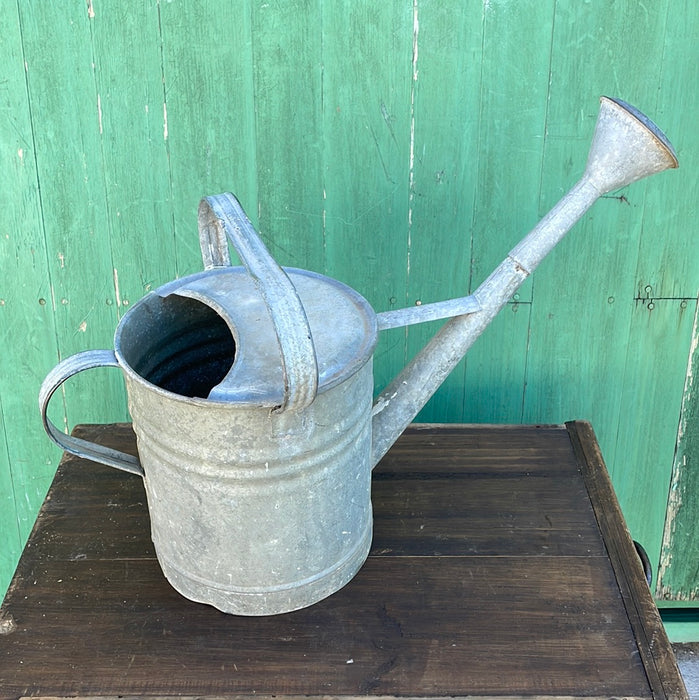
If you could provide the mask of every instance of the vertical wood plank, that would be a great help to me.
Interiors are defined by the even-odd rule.
[[[322,107],[323,103],[322,4],[319,0],[308,0],[301,3],[273,4],[256,0],[253,4],[252,20],[254,83],[256,126],[255,140],[258,186],[260,232],[268,244],[272,254],[280,264],[323,272],[325,268],[324,227]]]
[[[477,97],[480,111],[477,159],[473,165],[477,170],[477,188],[473,212],[474,250],[472,264],[472,289],[476,288],[504,258],[507,253],[536,222],[542,163],[551,52],[551,29],[554,13],[554,0],[539,3],[534,7],[527,7],[499,0],[484,5],[483,50],[480,93]],[[522,290],[519,298],[524,301],[531,295]],[[527,66],[526,74],[522,75],[521,66]]]
[[[463,418],[464,422],[520,423],[522,419],[522,405],[525,386],[524,379],[526,368],[530,310],[532,305],[528,302],[513,301],[505,306],[468,353],[466,360],[466,373],[463,394]],[[541,422],[555,422],[543,418]]]
[[[473,247],[471,269],[471,290],[475,290],[537,220],[551,51],[551,30],[555,3],[551,0],[530,5],[504,2],[484,3],[484,39],[481,93],[479,97],[480,120],[478,138],[479,148],[477,164],[478,184],[473,213]],[[515,296],[513,305],[508,305],[467,356],[464,389],[464,420],[519,422],[521,417],[528,349],[531,283],[527,282]]]
[[[667,510],[656,590],[656,595],[663,600],[681,601],[696,604],[699,599],[699,561],[697,557],[696,524],[699,519],[699,413],[699,302],[696,309],[679,426]]]
[[[45,310],[54,314],[60,357],[91,348],[111,347],[116,319],[115,290],[111,260],[110,224],[107,214],[103,160],[100,106],[95,76],[95,58],[91,23],[93,19],[92,5],[74,1],[69,7],[43,3],[38,6],[19,4],[30,104],[48,262],[48,273],[42,295],[46,300]],[[68,425],[114,416],[114,405],[123,402],[123,384],[116,372],[96,373],[76,379],[66,391],[70,398],[68,406]]]
[[[457,16],[450,7],[424,2],[414,4],[414,30],[413,76],[411,100],[410,185],[408,216],[409,260],[407,296],[399,304],[429,303],[469,294],[472,235],[471,226],[472,204],[475,196],[477,171],[479,105],[483,22],[481,7],[475,4],[465,6]],[[464,363],[462,361],[417,419],[427,421],[447,414],[454,421],[462,420]],[[439,328],[441,322],[413,326],[406,329],[408,357],[414,356]]]
[[[174,2],[159,4],[162,39],[164,94],[161,107],[167,118],[166,142],[171,171],[173,212],[177,274],[181,276],[202,270],[202,264],[197,232],[197,207],[202,196],[228,191],[235,193],[253,221],[257,222],[257,181],[255,153],[255,112],[252,61],[251,12],[250,3],[223,4],[215,0],[196,3]]]
[[[687,364],[687,349],[695,313],[695,302],[684,304],[678,300],[657,301],[652,309],[641,303],[635,305],[628,337],[628,358],[620,385],[620,419],[615,444],[616,461],[613,476],[618,497],[634,539],[641,543],[649,555],[653,569],[657,574],[670,483],[673,460]]]
[[[148,291],[174,278],[176,273],[168,156],[166,145],[163,74],[158,2],[151,0],[126,10],[114,4],[93,0],[91,18],[95,57],[96,82],[100,108],[100,141],[104,161],[106,202],[111,238],[111,261],[117,294],[115,300],[119,318]]]
[[[344,0],[323,6],[323,120],[325,164],[324,176],[325,208],[324,212],[327,269],[329,274],[347,283],[365,296],[377,311],[402,306],[406,296],[409,193],[411,98],[414,24],[412,6],[383,3],[355,3]],[[405,333],[400,330],[383,333],[375,355],[376,386],[383,387],[405,360]]]
[[[533,281],[533,301],[524,413],[524,421],[537,421],[543,414],[560,421],[574,416],[589,418],[598,428],[601,447],[613,468],[617,464],[615,439],[620,420],[621,396],[619,378],[624,375],[633,304],[639,238],[643,223],[645,183],[637,183],[626,190],[602,198],[537,271]],[[648,112],[656,100],[650,98],[659,77],[667,4],[662,2],[647,8],[633,3],[592,7],[565,0],[558,0],[553,25],[552,75],[546,132],[546,150],[541,198],[542,215],[582,174],[598,110],[597,95],[622,96]],[[572,52],[589,60],[570,60]]]
[[[44,374],[57,360],[56,334],[51,304],[51,287],[47,280],[46,249],[37,176],[36,155],[20,21],[17,4],[3,1],[0,6],[3,18],[3,39],[0,43],[0,121],[4,126],[0,131],[0,191],[4,194],[0,221],[0,359],[0,598],[4,594],[58,461],[59,453],[42,434],[37,408],[38,388]]]
[[[699,145],[696,139],[685,136],[696,130],[696,115],[699,110],[699,96],[696,89],[683,89],[679,86],[699,86],[699,64],[696,38],[699,31],[699,11],[694,3],[684,0],[673,5],[673,10],[668,16],[668,26],[658,102],[659,117],[669,133],[676,134],[675,144],[681,165],[672,181],[663,183],[663,189],[648,195],[648,216],[655,226],[649,240],[656,252],[639,273],[639,281],[644,277],[659,296],[696,296],[699,288],[699,239],[697,235],[696,194],[699,188]],[[696,524],[699,520],[699,389],[699,314],[695,316],[687,351],[686,375],[676,445],[656,594],[663,599],[683,601],[696,605],[699,594],[699,576],[696,537]],[[691,311],[692,304],[687,300],[686,314]]]
[[[647,98],[648,109],[653,111],[652,118],[667,133],[677,152],[680,167],[649,182],[645,195],[645,204],[637,275],[639,296],[672,299],[695,298],[699,287],[699,237],[697,233],[696,203],[699,186],[699,143],[690,134],[696,129],[699,107],[699,51],[699,7],[691,0],[668,3],[657,89],[651,90]]]

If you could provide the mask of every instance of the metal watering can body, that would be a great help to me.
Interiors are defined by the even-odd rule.
[[[585,175],[542,221],[511,252],[471,297],[376,314],[365,299],[346,285],[313,272],[279,267],[266,250],[237,200],[230,193],[203,199],[199,211],[199,234],[205,270],[152,291],[125,314],[115,333],[115,350],[86,351],[65,359],[50,372],[41,388],[39,400],[43,423],[50,437],[65,450],[143,476],[159,565],[172,585],[187,598],[239,615],[270,615],[304,608],[339,590],[358,572],[368,555],[372,540],[371,470],[523,281],[600,195],[678,163],[669,141],[644,115],[622,101],[603,98]],[[138,442],[138,458],[66,435],[49,422],[46,409],[53,392],[75,373],[98,366],[120,366],[125,377],[130,411]],[[372,356],[380,330],[439,318],[452,318],[374,402]],[[244,266],[231,268],[227,245],[230,239]]]
[[[143,476],[154,544],[161,568],[172,585],[184,596],[238,615],[268,615],[302,608],[330,595],[351,580],[367,557],[372,541],[371,478],[371,419],[373,392],[372,356],[378,333],[377,316],[366,300],[348,286],[313,272],[280,268],[270,257],[234,196],[225,194],[204,199],[200,206],[200,239],[206,270],[165,285],[145,296],[124,315],[115,332],[115,351],[90,351],[68,358],[49,374],[42,389],[42,411],[54,389],[76,372],[95,366],[119,366],[125,377],[129,408],[138,445],[138,460],[94,445],[78,444],[46,421],[48,431],[67,450]],[[229,267],[227,235],[234,244],[245,267]]]

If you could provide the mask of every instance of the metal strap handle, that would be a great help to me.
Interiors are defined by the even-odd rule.
[[[200,203],[198,219],[201,251],[205,269],[230,265],[230,259],[226,243],[226,236],[231,241],[248,273],[252,277],[262,296],[270,314],[280,348],[284,385],[284,401],[275,411],[290,409],[300,410],[310,405],[316,397],[318,385],[317,359],[309,325],[303,305],[293,284],[288,276],[272,257],[258,235],[237,199],[230,192],[204,198]]]
[[[112,350],[91,350],[75,354],[65,359],[50,371],[42,384],[39,395],[39,406],[44,427],[50,438],[61,448],[75,455],[108,465],[144,477],[144,471],[137,457],[88,441],[68,435],[61,431],[48,419],[47,412],[49,402],[53,394],[65,381],[79,372],[98,367],[120,367]]]

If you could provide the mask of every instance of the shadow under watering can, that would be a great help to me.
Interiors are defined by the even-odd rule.
[[[144,478],[156,554],[165,576],[183,596],[240,616],[277,614],[309,606],[341,588],[359,571],[368,554],[372,540],[371,470],[442,383],[484,329],[544,257],[601,195],[678,164],[671,144],[651,121],[624,101],[603,97],[585,172],[580,180],[508,255],[472,296],[377,314],[360,294],[340,282],[313,272],[279,266],[269,254],[235,197],[229,193],[205,198],[199,207],[199,234],[205,271],[169,283],[146,295],[126,313],[116,329],[114,349],[86,351],[65,359],[47,375],[38,398],[44,426],[53,441],[69,452],[139,475]],[[138,447],[138,458],[64,434],[47,417],[48,402],[56,389],[77,372],[104,365],[122,368]],[[373,400],[372,356],[380,330],[441,318],[450,319],[403,371]],[[244,266],[230,267],[228,241],[235,248]]]

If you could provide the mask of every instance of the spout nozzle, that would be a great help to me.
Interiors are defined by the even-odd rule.
[[[630,184],[640,179],[664,170],[678,167],[678,159],[673,147],[663,132],[646,116],[636,108],[622,100],[603,96],[600,100],[600,109],[586,168],[585,175],[602,195]]]
[[[641,125],[647,129],[653,137],[659,141],[658,147],[665,152],[668,158],[668,168],[677,168],[679,164],[676,154],[672,145],[666,136],[657,125],[638,109],[621,99],[602,96],[600,99],[602,104],[605,102],[613,103],[619,108],[626,111],[630,115],[639,121]]]

